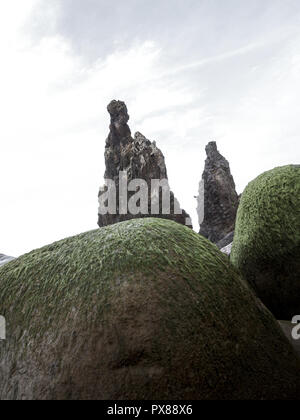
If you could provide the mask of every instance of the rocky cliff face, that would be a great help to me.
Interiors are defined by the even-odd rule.
[[[5,254],[0,254],[0,266],[1,266],[13,260],[14,258],[9,256],[3,255]]]
[[[206,147],[207,158],[205,163],[205,167],[199,189],[198,204],[198,210],[200,229],[200,234],[215,243],[220,242],[220,247],[222,248],[232,241],[233,234],[239,200],[235,187],[235,183],[231,174],[228,161],[218,152],[216,142],[210,142]],[[227,236],[229,241],[221,241]]]
[[[107,108],[111,118],[110,130],[105,147],[105,162],[106,168],[105,175],[106,185],[99,191],[99,204],[98,223],[100,227],[135,218],[146,217],[159,217],[173,220],[184,225],[192,225],[189,216],[185,211],[181,210],[178,202],[169,187],[164,156],[158,147],[139,132],[132,137],[128,124],[129,118],[127,108],[124,102],[113,100]],[[161,181],[165,192],[170,194],[169,204],[170,212],[162,204],[162,190],[154,188],[153,180]],[[108,207],[109,201],[115,211],[103,212],[103,204]],[[142,195],[141,184],[136,180],[142,180],[146,189],[146,195]],[[129,202],[136,202],[136,212],[130,210]],[[112,195],[116,195],[116,201],[112,200]],[[136,184],[131,182],[135,180]],[[107,198],[110,193],[110,199]]]

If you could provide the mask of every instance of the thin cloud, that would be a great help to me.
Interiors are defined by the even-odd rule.
[[[257,42],[259,43],[253,43],[234,50],[230,51],[214,56],[202,59],[176,68],[165,72],[160,75],[159,78],[164,78],[176,75],[180,73],[199,68],[215,63],[219,63],[225,60],[229,60],[229,59],[251,53],[261,48],[266,47],[267,43]],[[157,78],[153,78],[154,81]]]

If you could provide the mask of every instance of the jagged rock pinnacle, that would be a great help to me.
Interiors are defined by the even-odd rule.
[[[214,141],[212,141],[208,143],[205,149],[208,157],[212,156],[212,155],[216,153],[220,154],[219,153],[217,149],[217,143]]]
[[[111,118],[110,128],[110,132],[107,141],[108,146],[111,145],[117,145],[121,143],[125,144],[126,143],[131,141],[131,133],[130,129],[128,125],[129,117],[126,105],[124,102],[120,101],[113,100],[107,107],[109,113]]]
[[[170,193],[170,214],[163,214],[160,201],[159,214],[153,213],[151,209],[151,180],[166,180],[167,188],[169,188],[167,178],[167,171],[164,157],[160,149],[156,145],[156,143],[149,140],[142,134],[138,132],[132,138],[130,129],[128,125],[129,117],[127,108],[125,102],[113,100],[107,107],[111,119],[110,124],[110,129],[105,148],[105,179],[113,180],[116,187],[117,199],[116,210],[116,214],[99,214],[98,223],[100,227],[137,217],[160,217],[170,219],[182,224],[190,224],[189,220],[189,216],[183,209],[181,214],[177,214],[176,209],[180,208],[179,204],[171,191]],[[120,185],[119,172],[126,172],[128,183],[135,179],[140,179],[146,181],[149,190],[148,205],[148,215],[140,213],[135,215],[131,214],[124,214],[120,209],[119,197]],[[128,202],[136,192],[128,192]],[[99,198],[105,189],[101,188]]]
[[[235,184],[230,171],[230,167],[228,161],[218,152],[216,141],[210,141],[206,147],[207,158],[205,162],[205,167],[199,189],[198,206],[198,211],[200,227],[200,233],[213,242],[216,243],[222,240],[228,235],[228,241],[232,239],[239,199],[235,189]]]
[[[123,101],[112,100],[108,106],[107,105],[107,109],[111,117],[111,121],[114,122],[119,122],[123,124],[125,124],[129,121],[129,117],[126,105]]]

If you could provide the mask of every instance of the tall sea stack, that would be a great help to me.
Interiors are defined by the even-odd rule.
[[[232,242],[239,199],[238,195],[235,188],[235,183],[230,171],[229,162],[218,152],[216,142],[210,142],[206,147],[207,158],[205,162],[205,167],[199,187],[198,206],[197,210],[198,212],[200,228],[200,234],[217,244],[221,248]]]
[[[157,217],[169,219],[182,224],[191,226],[190,216],[183,210],[181,210],[178,202],[170,190],[168,180],[164,156],[158,147],[144,136],[138,132],[132,138],[130,129],[128,125],[129,117],[125,102],[113,100],[107,107],[111,119],[110,130],[105,147],[105,186],[99,190],[99,203],[102,203],[99,207],[98,218],[98,225],[101,227],[116,223],[134,218],[149,217]],[[134,214],[129,211],[129,204],[131,199],[134,200],[136,196],[141,190],[138,186],[131,183],[132,180],[143,180],[148,190],[145,201],[141,198],[135,201],[139,210]],[[165,210],[162,204],[162,189],[153,190],[153,180],[161,181],[164,191],[171,195],[168,201],[170,208],[169,214],[165,214]],[[109,192],[117,197],[113,206],[114,211],[103,211],[103,203],[107,206],[109,201],[104,201],[105,193],[107,198]],[[153,211],[153,207],[150,206],[157,202],[156,211]],[[124,193],[124,184],[126,192]],[[129,191],[127,191],[129,185]]]

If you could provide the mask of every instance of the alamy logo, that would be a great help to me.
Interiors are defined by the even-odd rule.
[[[295,340],[299,340],[300,338],[300,315],[295,315],[292,320],[292,324],[297,324],[292,330],[292,338]]]
[[[5,340],[6,338],[6,321],[4,317],[2,316],[0,316],[0,340]]]
[[[105,179],[105,186],[100,189],[99,198],[99,215],[105,215],[107,214],[114,215],[118,214],[123,215],[129,214],[134,215],[142,214],[143,215],[171,215],[169,214],[182,215],[182,210],[180,207],[179,202],[175,199],[171,209],[171,193],[168,181],[167,179],[151,179],[149,185],[146,180],[140,179],[134,179],[128,180],[127,171],[120,171],[117,180]],[[191,225],[190,219],[187,217],[186,224]]]

